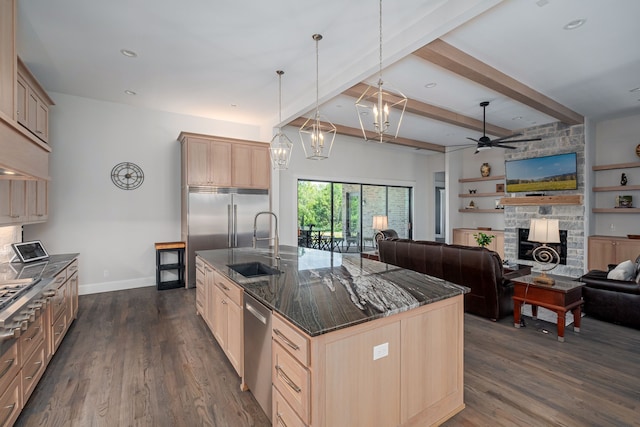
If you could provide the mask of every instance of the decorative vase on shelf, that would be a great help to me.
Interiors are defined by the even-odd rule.
[[[622,173],[621,176],[620,185],[623,186],[627,185],[627,183],[628,181],[625,173]]]
[[[491,169],[490,165],[487,163],[483,163],[481,166],[480,170],[482,178],[483,177],[487,177],[490,175]]]

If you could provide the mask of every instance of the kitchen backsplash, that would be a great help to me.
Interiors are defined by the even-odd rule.
[[[21,226],[6,226],[4,227],[0,227],[0,263],[8,262],[12,259],[15,254],[10,244],[17,242],[21,242],[22,237]]]

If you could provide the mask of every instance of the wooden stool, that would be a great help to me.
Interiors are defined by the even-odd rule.
[[[160,243],[155,243],[156,255],[156,285],[158,290],[163,290],[177,288],[185,286],[185,250],[186,244],[183,242],[162,242]],[[166,253],[168,252],[175,252],[177,255],[177,262],[169,264],[162,264],[162,253]],[[175,270],[178,276],[177,280],[162,281],[162,271],[168,271],[171,270]]]

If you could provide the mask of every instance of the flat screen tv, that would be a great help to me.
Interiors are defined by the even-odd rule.
[[[505,161],[506,189],[508,193],[572,190],[577,190],[577,160],[576,153],[569,153],[540,157],[516,160]]]

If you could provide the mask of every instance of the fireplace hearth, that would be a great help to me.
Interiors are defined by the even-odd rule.
[[[541,244],[535,242],[531,242],[527,240],[529,232],[529,228],[518,228],[518,245],[517,247],[518,259],[525,260],[534,261],[532,254],[533,250]],[[560,230],[560,243],[547,243],[547,246],[549,246],[556,250],[560,256],[559,264],[566,265],[567,255],[567,230]]]

